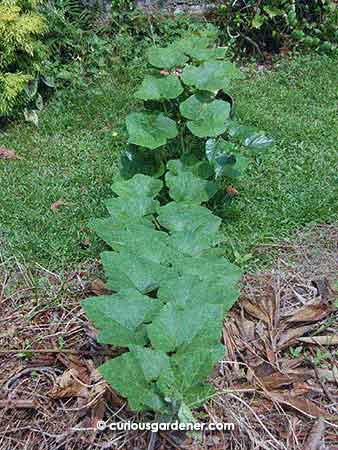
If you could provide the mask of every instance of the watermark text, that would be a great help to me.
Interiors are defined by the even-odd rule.
[[[156,432],[161,431],[235,431],[235,423],[201,423],[197,422],[193,423],[181,423],[177,421],[173,422],[143,422],[141,423],[128,421],[107,423],[107,422],[102,420],[97,422],[97,430],[103,431],[105,430],[118,431],[137,431],[135,430]]]

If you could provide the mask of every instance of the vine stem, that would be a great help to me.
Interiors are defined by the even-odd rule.
[[[185,153],[186,152],[186,148],[184,138],[185,125],[183,122],[180,136],[181,141],[182,153]]]

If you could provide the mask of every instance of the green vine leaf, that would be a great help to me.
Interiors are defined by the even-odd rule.
[[[188,60],[187,56],[180,50],[174,46],[164,48],[156,47],[148,49],[148,60],[151,65],[157,68],[164,69],[170,69],[178,67],[182,67]]]
[[[202,279],[212,281],[214,286],[232,287],[237,284],[241,276],[241,271],[238,267],[216,254],[209,254],[199,255],[193,258],[193,264],[191,264],[191,259],[184,255],[179,255],[174,263],[173,269],[180,273],[198,276]]]
[[[256,128],[244,125],[239,124],[233,121],[228,124],[228,131],[229,135],[239,141],[243,145],[248,148],[254,150],[263,150],[271,146],[274,142],[272,138],[268,136],[263,132],[256,129]]]
[[[183,92],[183,88],[177,76],[172,74],[165,76],[146,76],[141,85],[140,89],[135,93],[135,97],[144,100],[157,100],[172,99],[176,98]]]
[[[141,203],[139,215],[145,215],[150,214],[146,207],[145,209],[145,204],[147,204],[149,199],[153,202],[155,197],[161,190],[163,186],[163,182],[159,180],[153,178],[142,174],[137,174],[131,179],[126,181],[121,179],[115,182],[112,186],[112,191],[120,197],[120,199],[126,200],[130,200],[135,198]]]
[[[200,206],[177,202],[171,202],[166,205],[161,207],[158,211],[158,222],[165,228],[171,232],[183,232],[188,234],[197,230],[201,230],[208,234],[217,232],[221,223],[221,219],[212,214],[212,212],[208,209]]]
[[[196,48],[190,50],[188,54],[194,59],[201,62],[207,61],[211,60],[224,59],[226,53],[226,49],[221,47],[216,47],[218,48],[208,48],[204,49]]]
[[[132,178],[135,174],[142,174],[150,176],[157,178],[163,175],[165,171],[165,166],[160,157],[159,152],[145,151],[140,151],[140,148],[134,147],[131,144],[126,150],[121,153],[120,162],[120,174],[124,179],[128,179]]]
[[[187,349],[183,352],[178,352],[171,360],[171,364],[175,378],[183,391],[188,391],[203,382],[209,375],[215,365],[219,361],[223,358],[225,353],[224,346],[220,344],[216,341],[214,345],[207,349],[206,347],[191,349]],[[206,400],[206,398],[197,400],[197,404],[198,404]],[[202,390],[203,396],[206,395]],[[196,400],[194,397],[194,403]]]
[[[129,352],[106,362],[98,370],[120,395],[127,397],[131,408],[136,411],[151,410],[174,417],[183,404],[190,408],[199,406],[213,393],[213,388],[205,383],[206,379],[215,363],[222,357],[224,350],[219,342],[224,314],[238,297],[237,283],[241,274],[237,267],[227,262],[213,246],[217,241],[221,221],[208,210],[196,204],[209,198],[211,188],[208,181],[198,178],[193,172],[194,160],[187,166],[178,160],[168,162],[169,195],[180,199],[161,207],[156,198],[163,185],[162,181],[140,174],[129,180],[120,180],[113,185],[113,190],[119,196],[107,201],[111,218],[95,220],[96,230],[115,251],[102,253],[101,257],[107,277],[107,287],[117,293],[109,296],[91,297],[82,303],[88,316],[99,330],[99,342],[130,348]],[[131,219],[126,215],[129,210]]]
[[[202,207],[195,205],[172,202],[159,209],[159,215],[158,220],[161,225],[169,230],[171,238],[169,243],[185,255],[195,256],[200,254],[207,249],[221,241],[221,237],[218,231],[222,220],[215,216],[208,210]]]
[[[142,256],[137,256],[133,253],[127,250],[123,250],[118,253],[112,252],[103,252],[101,255],[102,262],[108,278],[107,287],[116,292],[122,289],[132,288],[137,290],[142,293],[148,293],[157,289],[163,280],[176,276],[176,272],[172,269]]]
[[[91,297],[82,302],[82,306],[88,317],[92,322],[96,328],[100,330],[98,337],[98,342],[105,344],[110,344],[118,346],[127,346],[131,344],[139,344],[141,345],[146,343],[146,336],[145,329],[140,326],[145,322],[149,322],[152,318],[161,308],[161,303],[151,301],[150,298],[141,294],[136,289],[125,289],[114,295],[109,296]]]
[[[103,376],[122,396],[127,397],[131,408],[135,411],[154,410],[162,413],[171,412],[162,398],[156,393],[157,389],[153,382],[160,378],[162,374],[167,378],[166,374],[171,371],[169,357],[164,353],[149,349],[136,346],[131,346],[131,351],[111,360],[100,366],[99,371]]]
[[[224,133],[227,128],[227,122],[230,116],[231,107],[229,103],[219,100],[208,101],[208,98],[202,95],[193,95],[180,104],[180,111],[182,115],[190,120],[187,124],[188,127],[193,134],[199,137],[217,136]]]
[[[231,80],[239,77],[239,72],[232,63],[226,62],[211,61],[205,63],[198,67],[189,65],[184,68],[182,75],[183,82],[189,86],[192,86],[200,90],[205,90],[213,93],[221,89],[226,89],[229,85]]]
[[[159,180],[141,174],[137,174],[132,179],[128,180],[117,181],[113,184],[112,189],[119,197],[119,199],[115,198],[109,199],[106,203],[107,208],[115,222],[116,223],[127,223],[142,219],[142,223],[147,222],[147,217],[154,213],[158,207],[159,202],[153,198],[159,193],[163,186],[163,182]]]
[[[189,37],[180,39],[174,42],[173,46],[186,54],[190,56],[191,52],[196,51],[194,50],[199,50],[208,49],[206,48],[213,44],[213,40],[206,36],[191,36]]]
[[[224,313],[232,307],[239,295],[239,291],[235,284],[231,285],[230,283],[226,285],[215,277],[209,279],[204,276],[189,274],[183,274],[183,276],[166,280],[162,283],[158,293],[158,298],[164,303],[170,302],[182,307],[191,307],[195,304],[218,304],[224,309]]]
[[[124,224],[127,229],[128,226],[132,227],[135,225],[134,222],[135,218],[137,221],[137,226],[139,227],[143,226],[144,227],[152,228],[153,226],[152,222],[148,218],[142,217],[143,218],[134,217],[132,218],[128,217],[128,209],[126,208],[123,215],[114,216],[114,218],[94,219],[90,221],[90,225],[91,229],[95,230],[96,234],[110,246],[117,249],[116,240],[112,231],[120,225]]]
[[[169,352],[177,351],[180,347],[190,345],[197,336],[205,338],[204,345],[208,342],[212,342],[217,343],[220,337],[221,329],[216,327],[216,323],[220,324],[223,319],[223,312],[219,305],[197,305],[183,309],[171,303],[169,303],[162,308],[160,313],[156,316],[156,320],[152,324],[148,326],[148,332],[153,348],[160,351]],[[214,323],[210,322],[210,317],[213,317]]]
[[[238,155],[238,149],[235,144],[225,141],[221,138],[217,139],[208,139],[205,144],[206,156],[209,162],[213,165],[216,178],[221,176],[236,177],[241,176],[247,167],[249,162],[248,158]]]
[[[285,12],[281,9],[271,6],[264,6],[263,9],[268,15],[271,18],[273,18],[277,16],[285,14],[283,13]]]
[[[152,149],[165,145],[168,139],[171,139],[177,136],[178,132],[175,121],[161,113],[144,113],[132,113],[127,116],[126,124],[129,136],[129,143]]]
[[[263,25],[266,20],[266,17],[263,15],[261,15],[258,13],[257,12],[252,20],[251,24],[253,28],[260,29],[262,25]]]
[[[132,222],[118,223],[114,225],[111,221],[105,223],[105,219],[97,219],[97,225],[102,225],[96,228],[97,233],[103,235],[104,230],[104,226],[106,226],[106,233],[107,239],[104,240],[116,251],[121,251],[126,249],[134,254],[134,255],[143,257],[160,264],[167,264],[171,256],[169,237],[167,233],[155,230],[153,223],[144,224],[143,222]],[[148,242],[153,242],[154,246],[149,246]]]
[[[171,198],[177,202],[184,202],[196,204],[200,204],[209,200],[217,192],[217,188],[215,184],[206,180],[199,178],[193,174],[189,167],[184,166],[180,160],[170,160],[167,166],[168,171],[165,177],[166,183],[169,188],[169,194]]]

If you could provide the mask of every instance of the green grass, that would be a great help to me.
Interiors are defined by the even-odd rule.
[[[12,124],[0,137],[0,145],[13,149],[24,159],[13,161],[0,161],[0,241],[5,254],[21,254],[28,261],[35,261],[51,267],[61,267],[66,264],[96,254],[95,245],[88,245],[88,239],[93,240],[87,223],[91,217],[104,214],[103,200],[111,195],[110,186],[117,171],[118,156],[125,143],[124,119],[133,102],[132,95],[135,83],[122,75],[115,75],[98,85],[89,85],[87,89],[82,91],[70,89],[58,92],[50,102],[47,109],[41,114],[39,128],[23,123]],[[50,206],[61,198],[68,204],[53,212]],[[119,133],[114,138],[113,133]]]
[[[253,76],[239,83],[234,91],[237,101],[237,112],[243,122],[255,125],[274,137],[276,144],[274,148],[261,155],[260,161],[250,167],[249,172],[236,186],[240,193],[240,197],[229,210],[224,230],[231,243],[230,247],[243,256],[257,245],[290,237],[292,231],[318,223],[332,222],[337,219],[338,105],[338,82],[337,61],[324,56],[313,55],[281,62],[274,71]]]
[[[105,215],[103,200],[110,195],[110,184],[117,173],[118,155],[123,148],[126,137],[124,121],[126,115],[133,107],[132,93],[135,89],[137,73],[129,77],[115,70],[111,77],[82,91],[69,89],[58,92],[41,115],[39,129],[24,123],[14,123],[0,134],[0,145],[13,149],[25,159],[14,161],[0,160],[0,242],[2,249],[7,255],[23,255],[27,261],[33,261],[55,269],[89,257],[97,257],[100,245],[88,229],[88,221],[91,217]],[[250,167],[247,175],[235,184],[240,193],[226,212],[224,228],[229,256],[237,258],[238,262],[257,245],[288,237],[294,230],[313,224],[336,220],[337,144],[338,127],[337,110],[337,91],[338,81],[337,62],[324,56],[312,56],[281,63],[277,69],[270,73],[256,74],[241,82],[234,89],[239,117],[243,122],[257,126],[273,136],[277,144]],[[51,211],[51,204],[61,198],[68,204],[57,211]]]

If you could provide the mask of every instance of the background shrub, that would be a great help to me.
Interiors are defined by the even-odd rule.
[[[264,1],[250,0],[219,2],[217,10],[211,13],[211,19],[220,27],[224,41],[231,42],[242,52],[253,51],[257,53],[276,51],[283,47],[291,47],[300,46],[327,51],[333,51],[338,41],[338,20],[337,3],[332,0],[268,0]]]
[[[37,11],[39,0],[2,0],[0,7],[0,116],[9,116],[14,114],[18,110],[31,101],[37,90],[35,87],[30,89],[29,84],[34,82],[42,70],[44,60],[46,56],[46,48],[41,39],[47,28],[47,24],[44,18]]]

